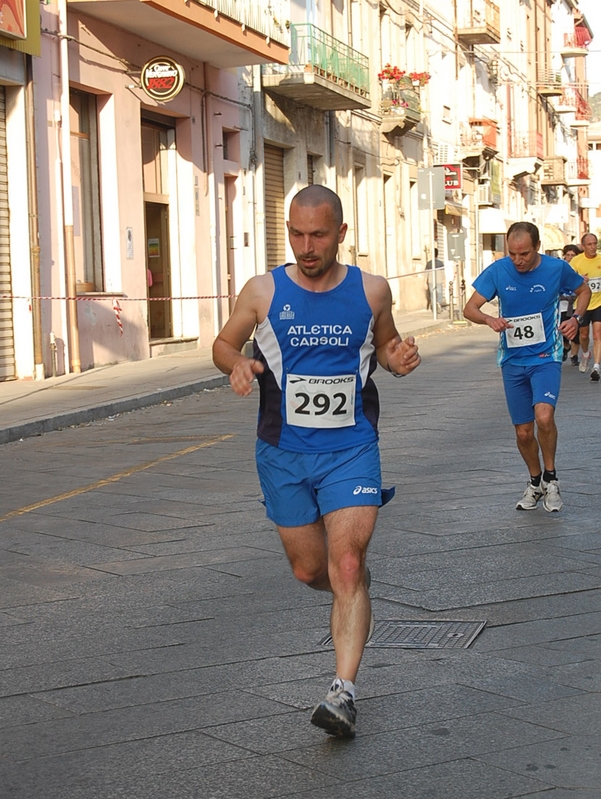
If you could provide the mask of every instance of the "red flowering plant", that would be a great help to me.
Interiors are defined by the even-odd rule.
[[[420,86],[424,86],[430,81],[431,77],[430,73],[424,72],[412,72],[408,74],[408,76],[414,85],[419,84]]]
[[[391,66],[388,62],[378,74],[379,81],[380,80],[400,81],[406,74],[406,70],[401,70],[396,66]]]

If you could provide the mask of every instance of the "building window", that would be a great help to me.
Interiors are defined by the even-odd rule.
[[[71,152],[74,228],[74,240],[76,275],[78,291],[103,291],[104,283],[101,238],[101,214],[99,180],[97,113],[96,97],[90,94],[70,89],[70,116]]]

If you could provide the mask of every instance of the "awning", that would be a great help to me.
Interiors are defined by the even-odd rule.
[[[505,234],[508,226],[501,210],[493,207],[488,207],[479,209],[479,234]]]
[[[561,250],[567,242],[567,238],[565,234],[558,226],[550,224],[544,224],[542,239],[543,250]]]
[[[462,206],[446,201],[444,207],[444,213],[455,216],[462,217],[464,210]]]

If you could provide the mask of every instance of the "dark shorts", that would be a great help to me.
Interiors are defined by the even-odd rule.
[[[293,527],[311,524],[327,513],[346,507],[371,505],[380,507],[392,497],[386,489],[382,490],[379,448],[377,442],[331,453],[299,453],[283,450],[258,440],[256,446],[256,457],[257,469],[264,497],[268,517],[278,526]]]
[[[561,377],[561,363],[549,360],[532,366],[518,366],[510,364],[503,364],[502,369],[503,382],[508,409],[513,425],[526,424],[535,420],[534,406],[542,402],[556,407],[560,389]]]
[[[601,306],[591,310],[587,310],[583,316],[583,321],[580,327],[588,327],[591,323],[596,322],[601,322]]]

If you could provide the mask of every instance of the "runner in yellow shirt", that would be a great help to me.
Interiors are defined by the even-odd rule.
[[[590,232],[583,235],[581,241],[583,253],[574,257],[569,264],[586,279],[592,292],[590,301],[581,323],[579,332],[582,351],[582,357],[579,367],[580,372],[585,373],[588,369],[591,354],[589,350],[589,327],[592,323],[593,337],[593,366],[590,377],[591,381],[598,382],[601,376],[601,253],[597,252],[598,237]]]

